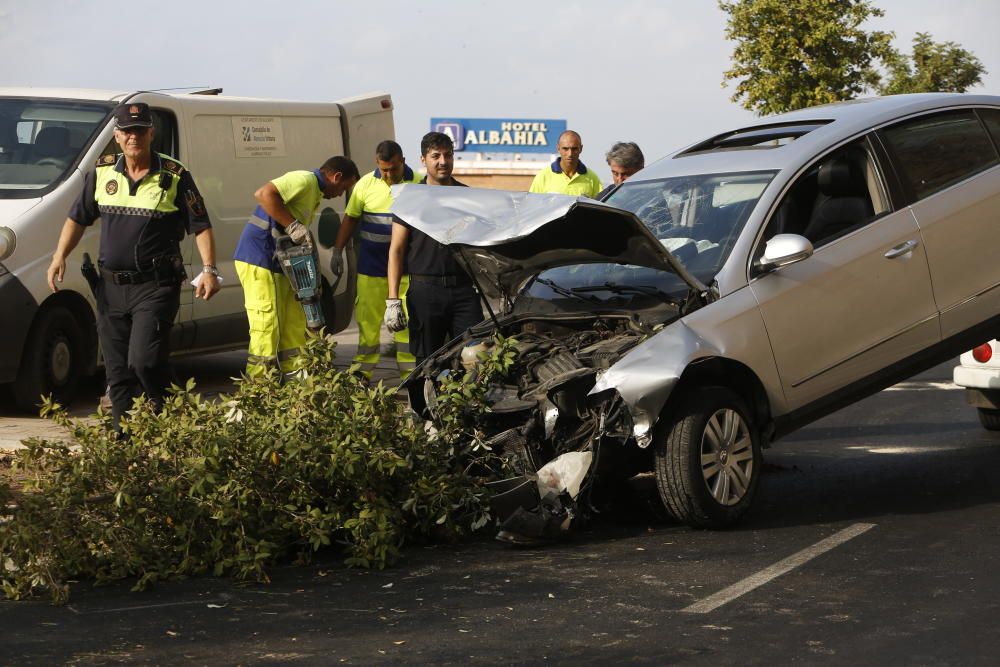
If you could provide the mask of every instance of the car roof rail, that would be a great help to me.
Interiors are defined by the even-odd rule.
[[[804,122],[781,123],[755,126],[732,131],[717,135],[680,153],[676,157],[715,151],[745,148],[774,148],[782,146],[831,122],[830,120],[812,120]]]
[[[186,94],[197,95],[220,95],[223,91],[222,87],[213,88],[202,86],[179,86],[181,87],[176,87],[153,89],[147,89],[142,92],[163,92],[190,91]]]

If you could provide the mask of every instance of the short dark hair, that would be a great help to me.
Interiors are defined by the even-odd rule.
[[[432,131],[424,135],[421,141],[421,156],[426,156],[431,149],[454,149],[454,143],[451,137],[446,134],[440,132]]]
[[[382,161],[389,161],[397,157],[402,157],[403,155],[402,149],[399,144],[391,140],[385,140],[380,142],[376,148],[376,159]]]
[[[616,142],[606,154],[606,159],[608,163],[615,162],[624,168],[638,170],[644,168],[644,158],[643,154],[636,143],[632,142]]]
[[[354,162],[348,158],[343,156],[333,156],[326,160],[320,168],[321,170],[331,174],[342,173],[345,178],[349,178],[360,179],[360,174],[358,168]]]

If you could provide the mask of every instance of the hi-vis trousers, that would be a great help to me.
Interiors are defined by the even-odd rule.
[[[358,279],[355,306],[355,317],[359,330],[359,340],[357,353],[353,360],[361,365],[361,370],[369,379],[380,358],[380,334],[383,322],[388,291],[388,278],[359,274]],[[401,379],[405,379],[415,367],[415,359],[410,350],[408,328],[394,334],[396,349],[396,359]],[[409,284],[409,276],[402,276],[399,293],[405,312],[406,294]]]
[[[282,274],[237,260],[234,265],[245,294],[245,306],[249,322],[250,332],[247,367],[247,374],[252,376],[261,372],[269,366],[276,366],[286,375],[292,371],[295,358],[306,341],[306,319],[301,305],[296,299],[288,279]]]

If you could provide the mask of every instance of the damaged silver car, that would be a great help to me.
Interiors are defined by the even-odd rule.
[[[490,411],[480,418],[492,448],[518,458],[527,476],[505,484],[510,534],[552,537],[589,506],[594,490],[613,496],[624,480],[650,472],[669,515],[693,526],[718,528],[733,524],[749,510],[762,472],[761,448],[802,426],[995,336],[1000,319],[1000,267],[987,240],[1000,226],[1000,97],[966,95],[908,95],[823,106],[765,119],[694,144],[640,171],[601,202],[564,196],[406,185],[398,191],[393,214],[450,247],[492,305],[489,319],[428,357],[407,383],[414,410],[433,419],[437,384],[443,375],[472,367],[495,331],[517,340],[516,371],[489,392]]]

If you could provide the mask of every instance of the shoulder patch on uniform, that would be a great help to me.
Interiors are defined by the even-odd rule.
[[[169,172],[179,176],[186,170],[180,163],[169,159],[163,159],[161,165],[162,163],[162,169]]]
[[[117,155],[110,154],[108,155],[104,155],[99,158],[96,163],[96,166],[100,167],[103,166],[110,166],[115,164],[117,160]]]

